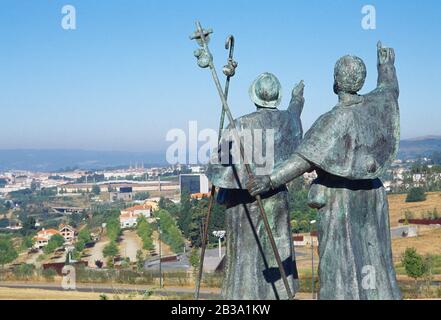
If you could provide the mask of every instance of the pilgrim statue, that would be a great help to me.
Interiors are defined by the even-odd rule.
[[[238,145],[231,136],[231,124],[222,134],[218,151],[214,153],[207,171],[207,175],[213,184],[219,188],[217,202],[226,207],[226,222],[227,240],[225,274],[222,291],[222,298],[232,300],[240,300],[244,299],[259,300],[288,299],[288,297],[269,240],[259,213],[259,208],[255,198],[247,190],[248,177],[244,164],[234,160]],[[252,84],[249,91],[251,99],[257,107],[256,111],[234,120],[243,140],[247,163],[251,166],[254,172],[270,174],[275,166],[286,160],[292,155],[302,139],[303,132],[300,117],[304,105],[303,90],[304,86],[302,81],[293,89],[291,102],[287,110],[277,110],[282,98],[281,86],[278,79],[273,74],[263,73]],[[298,280],[291,235],[287,188],[283,183],[279,186],[263,192],[261,196],[268,218],[292,292],[297,292]]]
[[[258,176],[248,182],[247,187],[252,195],[271,193],[282,188],[285,184],[306,172],[315,170],[318,177],[312,184],[309,194],[309,206],[318,209],[319,258],[319,275],[320,285],[319,298],[328,300],[335,299],[369,300],[380,299],[401,299],[392,258],[387,196],[380,177],[395,158],[399,143],[399,108],[398,104],[399,88],[394,64],[395,56],[393,49],[382,47],[380,42],[377,49],[378,57],[378,84],[375,90],[365,95],[356,94],[363,86],[366,76],[366,66],[360,58],[353,56],[344,56],[336,62],[334,73],[334,91],[338,98],[338,103],[332,110],[320,117],[306,134],[300,145],[289,159],[277,165],[271,174]],[[294,140],[292,144],[297,146],[298,140]]]

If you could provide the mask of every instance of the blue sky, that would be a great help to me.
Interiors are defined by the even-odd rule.
[[[254,107],[248,97],[248,87],[259,73],[268,71],[278,75],[285,93],[281,108],[287,107],[292,86],[303,78],[306,84],[305,95],[306,103],[302,118],[306,130],[321,114],[331,109],[337,101],[332,89],[334,64],[340,56],[350,53],[362,57],[368,68],[368,78],[362,93],[372,90],[376,83],[376,42],[381,39],[384,44],[395,48],[401,92],[402,138],[441,134],[441,104],[439,95],[441,80],[441,45],[439,39],[441,28],[441,3],[437,1],[358,1],[350,0],[320,1],[307,0],[289,1],[224,1],[68,0],[0,0],[0,106],[1,110],[0,149],[31,148],[75,148],[97,150],[157,151],[166,149],[165,134],[172,128],[187,129],[188,120],[197,120],[201,129],[218,127],[220,103],[208,71],[197,67],[193,52],[197,45],[187,38],[194,29],[194,20],[199,19],[204,26],[213,28],[215,33],[210,44],[219,72],[227,57],[227,52],[223,47],[226,36],[231,33],[236,37],[235,59],[240,63],[231,85],[230,103],[234,117],[254,111]],[[75,5],[77,12],[77,30],[67,31],[61,28],[61,8],[67,4]],[[377,9],[377,29],[368,31],[361,28],[361,7],[372,3]]]

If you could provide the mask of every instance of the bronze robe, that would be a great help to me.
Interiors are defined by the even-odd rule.
[[[317,167],[318,178],[311,187],[309,198],[310,206],[318,209],[320,299],[400,299],[401,295],[397,283],[392,258],[387,195],[379,177],[395,158],[399,142],[399,126],[398,85],[394,66],[389,64],[379,66],[379,84],[377,89],[363,97],[355,95],[351,101],[338,105],[331,111],[320,117],[305,136],[296,153]]]
[[[288,298],[268,237],[259,213],[259,209],[255,198],[251,197],[246,188],[246,184],[248,177],[242,165],[209,165],[207,174],[212,183],[220,189],[217,200],[226,207],[226,251],[225,278],[223,282],[222,298],[232,300],[263,300],[284,299]],[[274,166],[285,160],[293,153],[300,142],[303,134],[300,118],[301,111],[303,107],[303,100],[292,99],[289,109],[283,112],[276,109],[262,109],[235,120],[239,129],[274,129]],[[273,234],[293,293],[297,291],[298,279],[291,233],[287,190],[284,186],[261,196]],[[252,164],[254,170],[256,165]]]

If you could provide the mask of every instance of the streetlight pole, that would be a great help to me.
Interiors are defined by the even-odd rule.
[[[219,254],[219,259],[223,258],[222,257],[221,244],[222,239],[225,237],[226,231],[222,230],[218,231],[213,231],[213,235],[218,238]]]
[[[312,299],[315,300],[315,292],[314,294],[315,281],[314,276],[315,278],[314,271],[314,244],[312,232],[313,225],[316,223],[316,220],[312,220],[311,222],[310,220],[310,230],[311,248],[311,262],[312,278],[311,283],[312,289]]]

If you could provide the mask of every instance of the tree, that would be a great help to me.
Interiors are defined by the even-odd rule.
[[[92,189],[92,193],[95,195],[99,195],[101,192],[101,190],[99,186],[97,185],[93,185]]]
[[[153,227],[149,224],[144,216],[141,216],[137,221],[137,233],[138,235],[141,239],[143,243],[143,249],[148,250],[153,250],[154,248],[152,237],[153,231]]]
[[[117,217],[112,217],[108,220],[107,221],[106,226],[107,234],[111,241],[116,241],[120,235],[121,233],[121,228],[119,220]]]
[[[189,261],[192,266],[193,267],[195,271],[197,271],[199,267],[200,259],[199,252],[197,248],[193,248],[191,251],[189,258]]]
[[[206,215],[208,208],[208,204],[204,199],[199,201],[199,203],[193,207],[192,206],[191,213],[191,223],[189,226],[188,234],[188,238],[191,242],[193,246],[197,247],[201,247],[202,241],[202,237]]]
[[[79,232],[78,236],[78,240],[84,242],[84,244],[85,244],[91,241],[91,236],[90,232],[88,228],[84,228]]]
[[[133,197],[134,200],[142,200],[140,201],[147,200],[149,197],[150,199],[150,194],[147,192],[139,192],[141,193],[136,193]]]
[[[168,211],[164,210],[157,211],[157,215],[160,219],[159,222],[159,226],[162,232],[161,240],[170,246],[172,250],[176,253],[182,252],[184,245],[184,240],[181,232],[177,225],[175,220]]]
[[[192,208],[191,201],[190,193],[186,190],[183,190],[181,197],[181,203],[179,215],[178,220],[177,222],[179,227],[187,238],[189,237],[190,225],[192,219],[191,208]]]
[[[426,200],[426,195],[424,189],[420,187],[414,187],[416,188],[411,188],[408,193],[406,198],[406,202],[421,202]]]
[[[158,203],[159,210],[160,209],[166,209],[166,204],[167,206],[166,199],[164,197],[160,197],[160,199]]]
[[[33,230],[35,229],[36,219],[33,217],[29,217],[29,216],[25,218],[23,222],[23,228],[24,232],[28,232]]]
[[[137,264],[137,268],[139,271],[143,269],[144,267],[144,263],[145,257],[144,259],[143,251],[141,250],[137,250],[136,256]]]
[[[31,235],[24,237],[22,242],[22,246],[27,249],[31,248],[34,244],[34,237]]]
[[[113,241],[112,241],[104,247],[103,251],[103,255],[104,257],[113,259],[119,252],[118,248],[115,242]]]
[[[85,242],[83,240],[79,239],[78,240],[75,244],[75,249],[78,253],[82,253],[82,252],[85,248]]]
[[[209,229],[208,233],[210,242],[217,242],[218,238],[213,235],[213,231],[220,230],[225,230],[225,212],[226,208],[224,206],[217,204],[219,203],[214,202],[213,205],[212,211],[209,224]],[[204,217],[206,217],[206,210],[204,213]],[[208,206],[207,209],[208,211]]]
[[[317,210],[310,208],[308,204],[308,194],[309,192],[305,185],[303,178],[296,180],[290,184],[289,189],[289,208],[291,212],[290,219],[296,221],[294,232],[298,233],[310,231],[310,220],[317,220]]]
[[[422,256],[418,254],[415,248],[407,248],[404,253],[402,257],[401,261],[405,269],[407,275],[415,280],[415,284],[418,290],[417,283],[418,279],[422,277],[426,272],[426,268],[424,260]]]
[[[13,262],[18,256],[18,254],[14,247],[13,243],[10,239],[4,238],[5,239],[0,239],[0,264],[4,269],[4,265]]]
[[[54,252],[57,249],[63,245],[65,241],[64,237],[59,234],[55,234],[57,235],[53,235],[48,242],[49,243],[45,246],[43,250],[45,254],[49,254]]]

